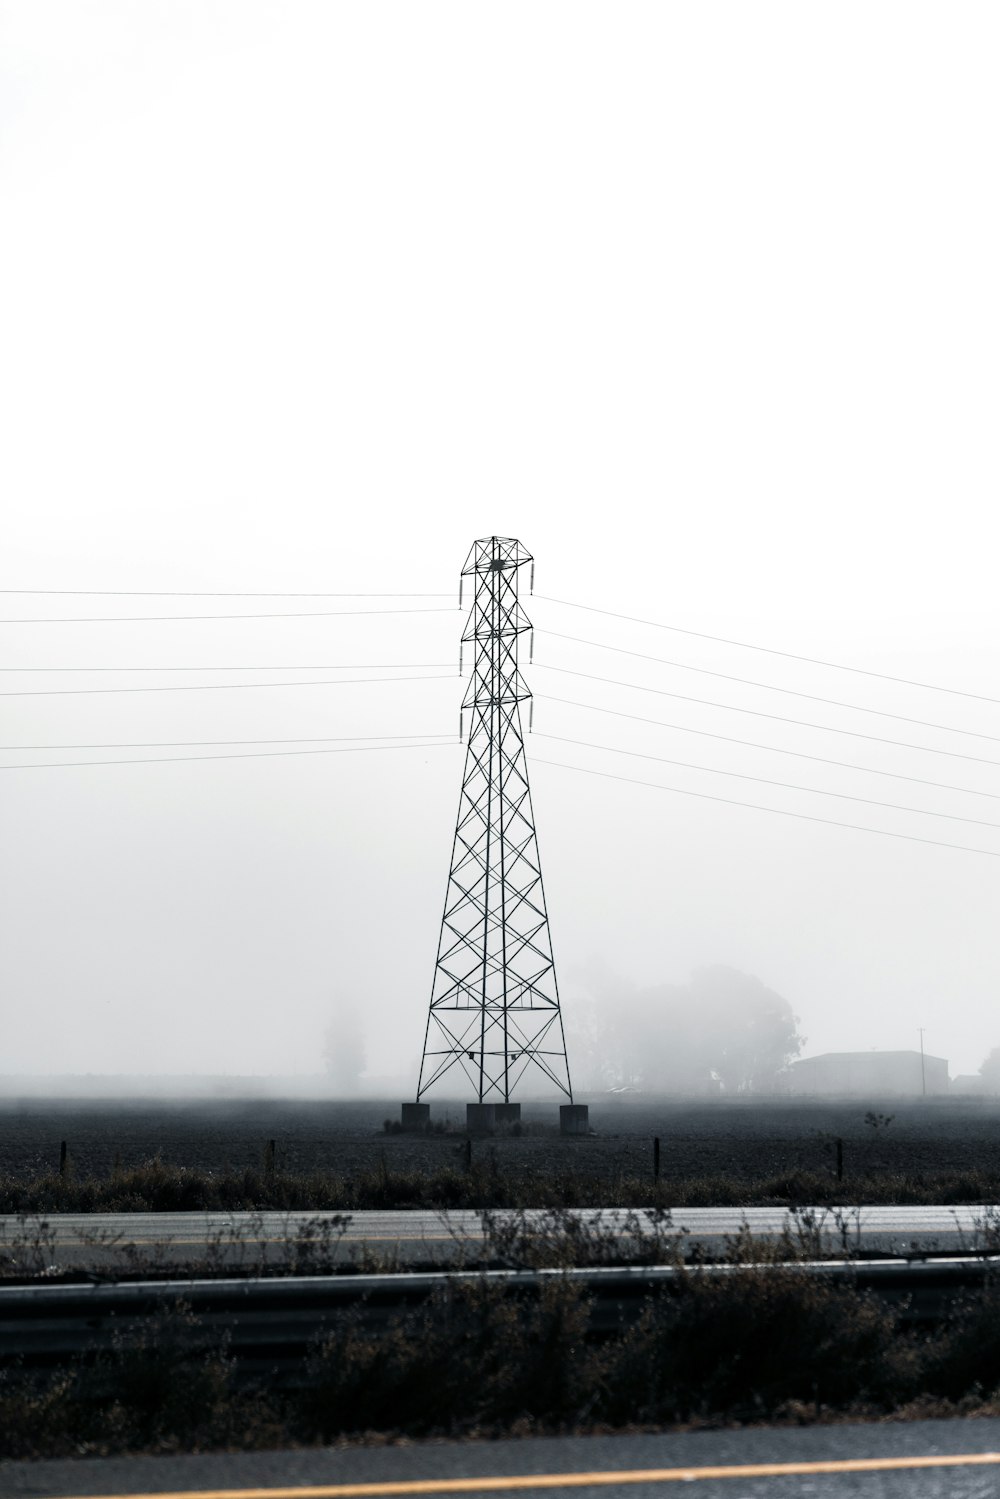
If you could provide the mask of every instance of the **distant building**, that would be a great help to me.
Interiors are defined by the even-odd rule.
[[[919,1051],[868,1051],[864,1052],[826,1053],[792,1062],[786,1071],[786,1088],[791,1093],[821,1095],[863,1095],[875,1097],[890,1095],[941,1095],[949,1092],[948,1061],[925,1053],[923,1060]]]

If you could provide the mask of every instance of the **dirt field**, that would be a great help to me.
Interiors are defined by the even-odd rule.
[[[660,1137],[662,1180],[724,1174],[744,1181],[791,1171],[833,1171],[835,1138],[842,1138],[848,1174],[914,1173],[975,1170],[1000,1176],[1000,1099],[902,1100],[676,1102],[644,1098],[590,1098],[591,1137],[572,1139],[558,1136],[556,1105],[524,1105],[524,1133],[475,1140],[476,1159],[496,1159],[497,1167],[540,1177],[556,1171],[594,1180],[652,1174],[652,1138]],[[461,1162],[465,1147],[463,1105],[433,1105],[434,1119],[450,1116],[455,1132],[417,1136],[384,1133],[383,1120],[399,1118],[399,1101],[345,1103],[253,1101],[187,1102],[87,1102],[32,1099],[0,1101],[0,1174],[24,1181],[58,1168],[60,1141],[67,1140],[76,1174],[100,1176],[159,1157],[165,1163],[215,1172],[261,1166],[266,1141],[276,1140],[278,1168],[294,1172],[322,1170],[345,1176],[377,1166],[383,1157],[388,1170],[435,1170]],[[866,1122],[866,1115],[891,1116],[891,1122]]]

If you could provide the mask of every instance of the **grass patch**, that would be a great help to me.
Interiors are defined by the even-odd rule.
[[[207,1171],[166,1164],[159,1159],[104,1175],[44,1174],[27,1181],[0,1175],[0,1214],[229,1210],[355,1211],[369,1209],[499,1209],[571,1207],[670,1208],[709,1206],[870,1205],[945,1205],[963,1203],[995,1203],[1000,1197],[1000,1173],[975,1169],[909,1173],[889,1171],[852,1176],[839,1183],[829,1171],[798,1170],[749,1178],[728,1174],[696,1175],[663,1181],[618,1172],[604,1176],[564,1169],[501,1168],[495,1156],[473,1161],[468,1170],[450,1166],[429,1170],[389,1168],[384,1159],[375,1166],[346,1174],[258,1169]]]

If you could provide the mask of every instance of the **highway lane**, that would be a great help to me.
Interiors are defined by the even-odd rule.
[[[48,1214],[43,1218],[0,1217],[0,1255],[9,1265],[108,1268],[153,1262],[171,1265],[199,1263],[232,1269],[260,1264],[296,1263],[301,1268],[330,1252],[340,1261],[380,1262],[388,1268],[424,1263],[447,1264],[480,1257],[485,1244],[480,1213],[416,1210],[338,1214],[298,1212],[227,1213]],[[939,1251],[952,1253],[1000,1246],[1000,1209],[966,1205],[942,1207],[865,1207],[829,1212],[814,1208],[794,1214],[783,1208],[695,1208],[674,1210],[667,1234],[677,1234],[682,1252],[723,1253],[736,1236],[747,1231],[753,1238],[772,1240],[784,1233],[814,1256],[861,1250],[901,1254]],[[575,1210],[573,1217],[625,1240],[634,1216],[614,1210]],[[544,1228],[546,1214],[527,1212],[525,1222]],[[512,1215],[492,1215],[501,1224]]]
[[[700,1499],[944,1499],[995,1499],[1000,1490],[1000,1420],[987,1419],[531,1439],[488,1442],[447,1442],[280,1452],[0,1463],[0,1492],[8,1499],[91,1499],[97,1496],[230,1496],[234,1499],[344,1499],[368,1496],[512,1494],[520,1496],[566,1494],[573,1499],[602,1499],[618,1494],[634,1499],[688,1492]]]

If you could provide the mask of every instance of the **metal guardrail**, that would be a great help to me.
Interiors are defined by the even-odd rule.
[[[197,1338],[209,1341],[225,1334],[230,1352],[250,1365],[271,1367],[303,1359],[320,1336],[350,1311],[371,1331],[426,1303],[435,1292],[446,1294],[468,1284],[496,1285],[531,1295],[552,1280],[570,1282],[589,1297],[591,1336],[610,1336],[637,1319],[651,1296],[680,1290],[691,1276],[720,1278],[753,1269],[765,1274],[771,1266],[719,1264],[694,1267],[636,1266],[530,1271],[507,1270],[235,1279],[203,1279],[82,1284],[38,1284],[0,1287],[0,1366],[31,1368],[50,1366],[114,1345],[116,1340],[156,1326],[155,1319],[185,1307],[197,1320]],[[784,1263],[783,1270],[877,1296],[910,1321],[937,1321],[956,1299],[998,1281],[1000,1256],[864,1262],[837,1260]]]

